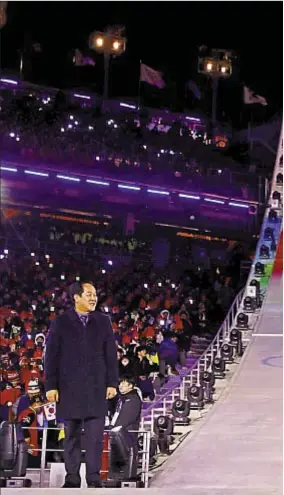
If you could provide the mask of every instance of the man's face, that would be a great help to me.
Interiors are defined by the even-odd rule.
[[[80,312],[91,312],[95,310],[97,302],[97,299],[96,290],[94,286],[90,284],[84,284],[83,287],[83,292],[81,296],[77,295],[76,294],[75,299],[76,306]]]
[[[119,392],[123,395],[128,393],[133,389],[133,385],[128,382],[123,380],[123,381],[120,382],[119,387]]]

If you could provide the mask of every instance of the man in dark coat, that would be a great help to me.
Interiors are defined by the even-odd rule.
[[[100,474],[105,418],[107,414],[107,399],[111,399],[115,396],[118,383],[118,370],[115,340],[109,317],[98,312],[94,312],[97,301],[96,290],[92,283],[74,283],[69,290],[76,307],[55,318],[47,339],[45,361],[45,384],[47,400],[51,402],[57,401],[57,418],[64,421],[65,429],[64,454],[66,474],[64,488],[80,487],[81,443],[80,445],[82,427],[84,428],[86,443],[86,479],[88,487],[101,487]]]
[[[120,434],[118,431],[115,435],[111,434],[110,474],[111,479],[136,479],[137,475],[138,449],[138,445],[137,440],[141,417],[142,405],[142,395],[140,390],[135,387],[135,379],[131,376],[125,376],[121,378],[119,386],[119,394],[114,415],[111,422],[113,429],[113,433],[121,427]],[[125,442],[128,446],[129,452],[126,460],[122,463],[119,455],[117,459],[117,444],[116,435],[120,435],[126,435]]]

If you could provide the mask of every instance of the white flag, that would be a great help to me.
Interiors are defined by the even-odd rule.
[[[162,73],[153,69],[145,64],[141,63],[140,68],[140,80],[149,84],[155,86],[160,89],[163,89],[165,86],[165,82],[164,82]]]
[[[95,66],[95,62],[91,57],[87,56],[83,56],[83,54],[79,51],[81,50],[76,49],[75,52],[73,59],[75,66]]]
[[[45,416],[47,421],[54,421],[56,418],[56,403],[51,403],[44,405],[44,410]]]
[[[244,86],[244,103],[247,104],[260,104],[264,106],[267,106],[267,102],[265,98],[255,93],[250,89],[248,87]]]

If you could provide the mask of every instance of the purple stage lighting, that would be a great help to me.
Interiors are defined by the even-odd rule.
[[[200,122],[200,120],[201,119],[197,118],[187,116],[185,117],[187,121],[188,120],[195,122]]]
[[[87,179],[86,182],[92,184],[105,186],[109,186],[110,184],[107,182],[96,180]]]
[[[18,82],[17,81],[5,78],[1,78],[0,81],[7,84],[18,85]]]
[[[240,208],[244,208],[248,209],[249,207],[249,205],[237,203],[231,202],[227,203],[231,206],[240,207]]]
[[[38,176],[45,177],[49,177],[49,174],[47,173],[35,171],[29,170],[25,170],[24,173],[26,174]]]
[[[81,179],[73,177],[71,177],[63,175],[57,175],[56,177],[59,179],[67,180],[76,182],[80,182]]]
[[[18,171],[17,168],[8,167],[4,166],[1,166],[0,169],[4,171],[11,172],[16,172]]]
[[[170,193],[166,191],[162,191],[150,189],[147,189],[147,192],[152,194],[165,195],[169,195]]]
[[[128,108],[130,109],[134,109],[135,111],[136,107],[137,106],[129,104],[121,102],[120,105],[122,107]]]
[[[179,193],[179,197],[189,199],[200,200],[200,196],[196,196],[187,194]]]
[[[118,188],[130,190],[140,191],[141,189],[140,187],[136,186],[132,186],[128,185],[118,184]]]
[[[91,97],[86,95],[74,94],[75,97],[83,99],[90,100],[91,98]]]
[[[204,198],[204,201],[211,202],[211,203],[224,204],[225,202],[221,200],[214,199],[208,198]]]

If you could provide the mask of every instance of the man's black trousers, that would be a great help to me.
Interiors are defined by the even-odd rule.
[[[73,419],[64,421],[65,430],[64,449],[64,457],[66,473],[65,482],[80,487],[81,483],[80,474],[80,468],[82,460],[81,448],[86,450],[85,456],[86,468],[86,481],[88,486],[100,479],[100,473],[102,458],[104,433],[105,419],[104,417],[102,418],[89,418],[82,420]],[[84,428],[84,439],[83,444],[81,447],[82,428]]]

